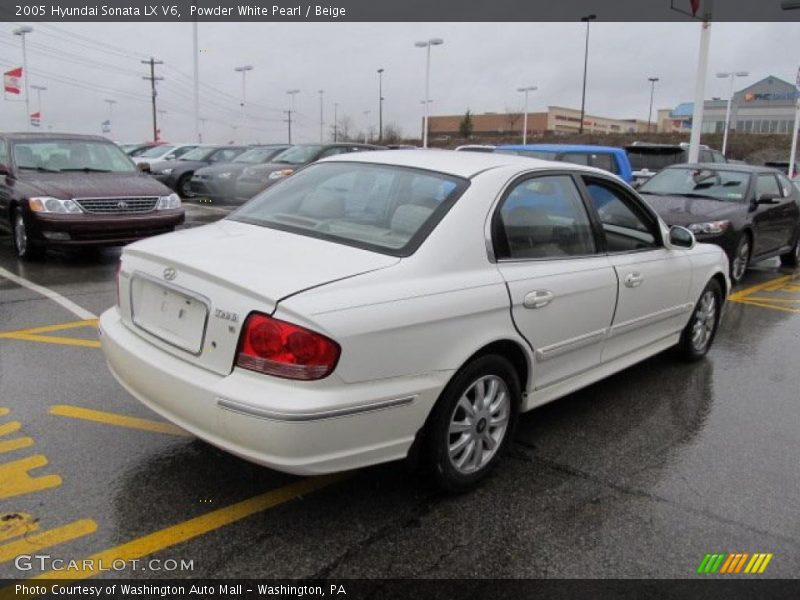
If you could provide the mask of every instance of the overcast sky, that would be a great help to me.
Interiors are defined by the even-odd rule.
[[[332,122],[334,101],[339,104],[339,116],[348,115],[358,128],[378,125],[378,68],[384,68],[384,123],[396,123],[406,135],[419,134],[424,94],[425,50],[414,47],[414,41],[440,36],[446,43],[432,49],[431,86],[432,114],[522,110],[522,94],[515,91],[519,86],[536,85],[539,89],[530,96],[529,111],[543,110],[548,105],[580,108],[585,26],[581,23],[383,23],[369,24],[347,23],[203,23],[199,24],[201,105],[206,141],[282,142],[286,140],[285,113],[291,102],[286,90],[298,89],[293,141],[319,141],[319,89],[324,89],[325,132]],[[192,98],[192,26],[185,23],[131,24],[36,24],[27,39],[30,82],[48,87],[42,94],[43,130],[100,133],[100,123],[109,116],[105,99],[113,99],[113,139],[134,142],[152,137],[149,83],[141,78],[150,69],[138,61],[152,55],[166,63],[156,69],[165,81],[158,83],[162,137],[171,141],[193,141]],[[586,112],[600,116],[647,119],[650,76],[658,77],[654,110],[693,100],[700,31],[700,23],[595,23],[591,25]],[[737,89],[771,74],[793,82],[800,55],[800,23],[717,23],[713,24],[706,97],[728,97],[729,83],[713,76],[717,71],[749,71],[751,76],[737,83]],[[0,67],[5,71],[22,63],[20,39],[10,33],[19,24],[1,23],[0,28]],[[0,130],[21,130],[25,127],[23,102],[4,100],[0,105]],[[255,66],[247,75],[248,120],[242,136],[240,111],[241,75],[232,69],[245,63]],[[31,111],[37,108],[36,92],[31,93]]]

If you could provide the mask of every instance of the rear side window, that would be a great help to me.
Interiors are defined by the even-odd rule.
[[[0,139],[0,165],[9,166],[9,159],[8,152],[5,139]]]
[[[589,196],[598,216],[603,228],[608,252],[627,252],[654,248],[658,246],[657,238],[655,233],[657,225],[627,194],[617,187],[603,181],[586,178],[585,182]]]
[[[592,154],[591,166],[613,173],[618,173],[616,161],[613,155],[609,154]]]
[[[584,153],[569,152],[564,154],[560,157],[560,161],[575,164],[587,166],[591,165],[590,164],[590,159],[588,154]]]
[[[561,258],[594,254],[596,250],[590,220],[573,180],[568,175],[539,177],[525,180],[515,185],[506,197],[495,216],[493,226],[496,257],[502,259],[536,259]]]
[[[791,181],[785,176],[781,174],[777,175],[779,182],[782,191],[783,197],[791,197],[793,187]]]

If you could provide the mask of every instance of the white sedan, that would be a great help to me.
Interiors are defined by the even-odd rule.
[[[453,490],[471,487],[491,470],[510,441],[518,414],[560,397],[674,346],[686,359],[701,359],[711,346],[729,288],[727,259],[719,246],[697,244],[688,229],[667,227],[627,184],[598,169],[507,155],[424,150],[401,150],[342,155],[313,164],[261,194],[221,222],[133,243],[122,254],[118,278],[119,304],[102,314],[100,325],[103,349],[112,373],[133,396],[165,418],[214,445],[253,462],[291,473],[315,475],[420,455],[443,487]]]

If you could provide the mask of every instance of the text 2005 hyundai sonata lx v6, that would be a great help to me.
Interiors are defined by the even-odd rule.
[[[310,474],[350,469],[412,455],[421,456],[444,488],[464,490],[489,473],[512,436],[517,415],[674,346],[688,359],[702,358],[713,341],[729,286],[727,258],[718,246],[697,244],[688,229],[667,227],[631,188],[601,170],[507,155],[404,150],[340,156],[311,165],[252,200],[223,221],[129,245],[122,255],[118,279],[119,304],[101,316],[101,340],[110,368],[123,386],[146,406],[206,441],[248,460],[291,473]]]

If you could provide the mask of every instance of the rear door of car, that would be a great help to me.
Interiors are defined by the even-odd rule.
[[[9,215],[9,208],[11,192],[8,182],[8,177],[0,177],[0,215]],[[0,165],[2,165],[7,169],[11,169],[11,162],[9,149],[6,140],[0,136]],[[11,226],[7,219],[0,218],[0,229],[10,228]]]
[[[668,249],[664,246],[658,220],[640,199],[623,186],[608,178],[584,174],[582,178],[584,191],[594,209],[596,218],[602,230],[606,253],[619,281],[619,293],[614,317],[602,355],[602,361],[607,362],[666,339],[681,331],[693,306],[688,296],[691,280],[691,263],[685,251]]]
[[[509,186],[493,216],[491,228],[497,267],[506,281],[514,324],[534,350],[535,360],[533,379],[535,388],[540,389],[555,384],[599,365],[604,341],[613,317],[617,294],[617,277],[608,257],[601,252],[586,204],[579,192],[576,180],[568,171],[526,175]]]
[[[756,237],[753,254],[757,256],[774,252],[781,248],[790,244],[797,226],[797,206],[791,194],[787,198],[774,173],[760,173],[756,176],[755,197],[756,201],[765,194],[774,197],[773,204],[757,204],[754,220],[756,230]]]

